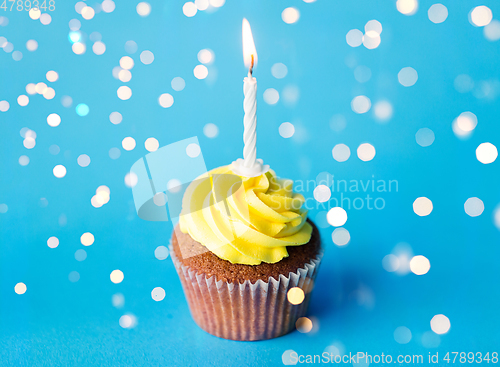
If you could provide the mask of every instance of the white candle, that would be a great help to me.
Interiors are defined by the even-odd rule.
[[[253,69],[257,61],[257,54],[249,22],[243,18],[242,29],[243,53],[245,66],[249,68],[248,76],[244,80],[244,113],[244,148],[243,152],[244,160],[244,167],[250,168],[254,166],[256,161],[256,94],[257,86],[256,79],[252,75]]]
[[[256,78],[252,76],[253,69],[257,62],[257,54],[251,31],[250,26],[247,20],[243,19],[242,31],[243,45],[243,53],[245,66],[249,67],[248,76],[244,78],[244,132],[243,141],[244,139],[243,159],[239,159],[233,163],[233,171],[243,176],[250,177],[254,177],[265,173],[269,168],[269,166],[264,166],[262,160],[256,158],[256,141],[257,137],[256,130],[257,123],[256,116],[256,101],[257,83]]]
[[[249,70],[248,76],[244,78],[244,104],[243,102],[244,110],[244,148],[243,152],[244,162],[243,166],[249,168],[254,166],[256,161],[256,127],[257,123],[256,118],[256,100],[257,82]]]

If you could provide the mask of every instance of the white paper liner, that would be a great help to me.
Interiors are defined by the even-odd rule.
[[[211,334],[226,339],[245,341],[269,339],[283,335],[293,330],[297,319],[304,316],[307,310],[310,296],[321,260],[322,253],[294,273],[289,273],[288,277],[280,275],[278,281],[271,276],[267,282],[260,280],[253,284],[248,279],[243,283],[230,283],[221,280],[216,281],[214,276],[207,278],[205,273],[196,274],[196,271],[181,263],[177,258],[173,249],[170,244],[170,254],[180,279],[194,320],[202,329]],[[299,287],[305,292],[305,300],[299,305],[292,305],[287,298],[288,290],[294,287]]]

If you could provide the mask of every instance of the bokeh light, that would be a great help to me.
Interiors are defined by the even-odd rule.
[[[397,271],[400,265],[400,263],[399,259],[396,255],[392,254],[385,255],[382,261],[382,265],[385,270],[389,272],[393,272]]]
[[[43,97],[48,100],[53,99],[55,96],[55,90],[53,88],[49,87],[47,87],[43,93]]]
[[[118,112],[114,111],[109,115],[109,119],[112,124],[116,125],[121,123],[123,118],[121,114]]]
[[[131,57],[127,56],[123,56],[119,61],[119,64],[121,68],[129,70],[133,68],[134,66],[134,61]]]
[[[141,52],[140,57],[141,62],[146,65],[153,63],[154,59],[154,53],[148,50],[144,50],[146,51]]]
[[[443,4],[437,3],[438,4],[433,4],[428,10],[428,17],[431,22],[438,24],[443,22],[447,19],[448,15],[448,9]]]
[[[40,23],[42,23],[44,25],[49,25],[52,21],[52,17],[47,13],[42,13],[42,15],[40,15]]]
[[[97,55],[101,55],[105,53],[106,49],[106,47],[104,43],[100,41],[98,41],[94,43],[92,47],[93,52]]]
[[[272,105],[276,104],[279,100],[279,93],[276,89],[272,88],[269,88],[265,90],[263,94],[263,98],[266,103],[270,105]]]
[[[210,64],[213,62],[214,58],[214,54],[212,50],[208,49],[203,49],[198,52],[197,57],[200,63],[205,64]]]
[[[417,144],[418,144],[423,147],[426,147],[431,146],[435,139],[435,137],[434,133],[431,129],[427,128],[420,128],[415,135],[416,140]]]
[[[351,154],[350,150],[348,146],[344,144],[337,144],[332,150],[332,155],[335,160],[339,162],[344,162],[348,160]]]
[[[29,97],[25,95],[19,95],[17,99],[18,104],[23,107],[28,105],[29,101]]]
[[[127,100],[131,98],[132,94],[132,90],[127,86],[120,86],[117,90],[117,95],[119,99],[123,100]]]
[[[362,65],[358,65],[354,70],[354,76],[356,80],[360,83],[364,83],[368,82],[371,78],[372,74],[371,69],[366,66]]]
[[[476,217],[481,215],[483,213],[484,209],[484,204],[482,200],[476,197],[472,197],[468,199],[467,200],[464,205],[464,209],[467,214],[472,217]]]
[[[38,42],[35,40],[29,40],[26,42],[26,46],[27,50],[32,52],[37,50],[38,46]]]
[[[82,154],[77,158],[77,162],[79,166],[83,167],[87,167],[90,163],[91,161],[90,157],[86,154]]]
[[[138,47],[136,42],[132,40],[130,40],[126,42],[124,48],[127,53],[133,54],[137,51]]]
[[[78,42],[74,42],[72,46],[72,50],[75,54],[80,55],[84,54],[86,50],[86,46],[84,43]]]
[[[117,284],[122,282],[124,278],[124,275],[122,271],[117,269],[111,272],[110,277],[111,282]]]
[[[119,324],[122,328],[126,329],[130,329],[135,327],[137,324],[137,319],[134,315],[130,314],[126,314],[122,316],[121,316],[119,320]]]
[[[53,113],[48,115],[47,120],[48,125],[52,127],[57,127],[61,123],[61,119],[59,115],[55,113]]]
[[[186,2],[183,6],[182,11],[183,9],[183,14],[188,17],[193,17],[197,12],[197,6],[192,2]]]
[[[350,241],[351,238],[348,230],[342,227],[341,228],[337,228],[333,231],[332,236],[332,240],[334,244],[340,247],[346,246]]]
[[[377,121],[381,123],[385,123],[389,120],[390,120],[393,114],[393,107],[391,103],[386,100],[382,100],[375,103],[373,111],[375,117]]]
[[[483,5],[475,7],[469,14],[469,19],[471,24],[478,27],[482,27],[488,25],[491,21],[493,17],[491,9],[486,6]]]
[[[300,12],[296,8],[292,7],[287,7],[289,8],[284,9],[281,15],[283,21],[288,24],[292,24],[297,22],[299,20],[300,16]]]
[[[185,82],[183,78],[179,77],[174,77],[171,82],[171,86],[173,90],[178,91],[182,91],[185,87]]]
[[[16,284],[14,288],[15,293],[19,295],[25,294],[27,290],[27,285],[26,287],[25,283],[20,282]]]
[[[289,84],[283,88],[282,93],[283,100],[285,105],[290,106],[294,106],[297,102],[300,96],[300,91],[297,85]]]
[[[158,246],[155,250],[154,254],[157,260],[164,260],[168,258],[169,254],[169,251],[167,247],[163,246]]]
[[[304,291],[301,288],[297,287],[293,287],[287,291],[287,298],[289,302],[293,305],[298,305],[302,303],[304,301],[305,297]]]
[[[204,126],[203,131],[204,135],[209,138],[214,138],[218,136],[219,132],[218,126],[212,123],[209,123]]]
[[[61,99],[61,103],[64,107],[68,108],[71,107],[71,106],[73,102],[72,98],[69,96],[63,96]]]
[[[47,240],[47,244],[49,248],[57,248],[59,245],[59,239],[56,237],[52,236]]]
[[[118,75],[118,79],[123,82],[128,82],[131,80],[132,76],[131,72],[129,70],[123,69],[119,71]]]
[[[124,150],[129,151],[133,150],[136,146],[136,142],[134,138],[130,137],[127,137],[122,140],[122,146]]]
[[[203,11],[207,9],[208,9],[209,5],[210,5],[208,0],[195,0],[195,4],[198,10]]]
[[[158,302],[163,300],[165,297],[166,293],[164,289],[160,287],[156,287],[152,290],[151,295],[152,299]]]
[[[102,10],[106,13],[110,13],[115,10],[115,5],[114,1],[110,0],[104,0],[101,4],[101,6]]]
[[[58,80],[59,76],[57,72],[52,70],[51,70],[46,73],[46,79],[50,82],[56,82]]]
[[[189,157],[194,158],[198,157],[201,152],[201,149],[198,144],[194,143],[190,143],[186,148],[186,153]],[[178,180],[173,179],[175,180],[170,180],[167,184],[167,188],[169,188],[169,183],[170,185],[171,186],[180,186],[180,182],[177,182]],[[175,184],[172,183],[175,181]]]
[[[53,169],[53,173],[55,177],[59,178],[63,178],[66,175],[67,171],[65,167],[66,166],[60,165],[56,165]]]
[[[174,99],[172,95],[168,93],[165,93],[159,96],[158,101],[161,107],[166,108],[168,108],[172,106],[174,102]]]
[[[34,148],[36,144],[36,140],[34,138],[30,137],[26,137],[23,141],[23,145],[26,149],[30,149]]]
[[[210,5],[216,8],[222,7],[225,3],[226,0],[210,0]]]
[[[357,149],[357,154],[359,159],[366,162],[366,161],[370,161],[375,157],[376,153],[375,147],[372,145],[368,143],[362,143]]]
[[[484,27],[483,30],[484,37],[488,40],[493,42],[496,41],[500,40],[500,21],[496,20],[492,20],[489,24]]]
[[[430,266],[430,262],[425,256],[419,255],[417,255],[412,258],[410,262],[410,269],[414,274],[419,275],[423,275],[427,273],[430,269],[431,265]]]
[[[295,129],[294,125],[289,122],[283,122],[279,127],[279,133],[281,137],[286,138],[290,138],[294,135],[295,131]]]
[[[425,197],[419,197],[414,201],[413,205],[413,209],[415,213],[419,216],[427,216],[431,213],[433,209],[433,205],[431,200]]]
[[[123,294],[121,293],[117,293],[112,295],[112,305],[116,308],[121,308],[124,306],[125,302],[125,298]]]
[[[21,60],[23,56],[22,52],[18,51],[14,51],[12,54],[12,56],[13,60],[18,61],[20,61]]]
[[[83,246],[90,246],[94,243],[95,239],[94,235],[92,233],[88,232],[85,233],[80,236],[80,241]]]
[[[124,180],[125,185],[130,188],[134,187],[137,185],[138,179],[137,175],[133,172],[130,172],[126,174]]]
[[[408,16],[412,15],[416,13],[418,9],[418,1],[416,0],[397,0],[396,5],[398,11],[403,14]]]
[[[81,10],[81,14],[84,19],[89,20],[93,18],[95,14],[95,12],[93,8],[88,6],[86,6]]]
[[[331,191],[329,187],[325,185],[321,184],[317,186],[316,186],[314,190],[313,191],[313,197],[314,197],[316,201],[323,203],[323,202],[327,202],[331,197]]]
[[[193,72],[194,76],[198,79],[205,79],[208,75],[208,70],[206,66],[204,65],[198,65],[194,68]]]
[[[10,106],[9,102],[5,100],[1,100],[3,101],[0,101],[0,112],[7,112],[9,110]]]
[[[287,75],[288,71],[288,70],[285,64],[281,63],[275,63],[271,68],[271,72],[274,77],[278,79],[282,79]]]
[[[449,318],[442,314],[438,314],[433,317],[430,322],[431,329],[437,334],[444,334],[448,332],[451,326],[451,324]]]
[[[71,271],[68,276],[68,280],[73,283],[78,282],[80,278],[80,274],[76,271]]]
[[[151,12],[151,6],[149,3],[145,2],[141,2],[137,4],[136,9],[137,13],[142,17],[147,17]]]
[[[158,140],[153,137],[149,138],[145,141],[145,147],[149,152],[153,152],[157,150],[159,148],[159,144]]]
[[[28,15],[29,13],[29,17],[34,20],[38,20],[40,18],[41,14],[41,12],[39,8],[36,8],[34,7],[30,9]]]
[[[21,166],[25,166],[29,164],[30,160],[28,156],[24,155],[23,155],[19,157],[18,162]]]
[[[119,148],[114,147],[109,150],[108,154],[111,159],[115,160],[119,158],[121,154],[121,152]]]
[[[300,317],[296,322],[296,329],[301,333],[308,333],[312,330],[313,326],[312,320],[306,317]]]
[[[404,326],[399,326],[401,327],[396,328],[394,332],[394,338],[397,343],[402,344],[406,344],[410,342],[412,338],[412,335],[411,330]]]
[[[329,210],[327,214],[327,220],[330,225],[336,227],[340,227],[344,225],[346,223],[347,219],[347,215],[346,211],[342,208],[340,207],[334,207]]]
[[[380,44],[381,43],[381,39],[380,34],[375,31],[367,31],[363,36],[363,45],[368,49],[373,49],[377,48]]]
[[[78,249],[75,253],[74,255],[75,259],[76,260],[80,262],[85,260],[87,257],[87,253],[86,251],[82,249]]]
[[[480,144],[476,150],[476,156],[479,162],[483,163],[484,164],[488,164],[492,163],[497,159],[498,155],[498,151],[495,145],[492,144],[488,142],[487,142]]]
[[[371,102],[369,98],[363,95],[359,95],[359,96],[354,97],[351,102],[351,108],[354,112],[358,114],[362,114],[367,112],[370,110],[371,106]]]
[[[77,114],[78,115],[82,117],[88,115],[90,108],[89,110],[89,106],[83,103],[81,103],[76,106],[75,110]]]
[[[462,113],[457,117],[457,127],[461,130],[466,133],[468,133],[475,129],[477,125],[478,121],[476,115],[471,112],[467,111]]]
[[[406,87],[408,87],[412,86],[416,83],[418,78],[418,74],[416,70],[411,67],[403,67],[398,74],[398,80],[400,84]]]
[[[352,47],[356,47],[360,46],[363,42],[363,32],[357,29],[351,29],[346,35],[346,41],[348,45]]]
[[[379,21],[375,20],[369,20],[365,25],[365,33],[372,31],[378,33],[376,34],[381,34],[383,30],[382,24]]]

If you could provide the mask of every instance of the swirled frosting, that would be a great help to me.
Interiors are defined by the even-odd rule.
[[[188,186],[183,198],[181,215],[179,219],[180,229],[220,258],[227,260],[234,264],[258,265],[262,262],[275,263],[288,256],[286,246],[298,246],[308,243],[311,237],[312,227],[306,220],[307,210],[303,209],[304,197],[297,193],[293,193],[293,181],[277,178],[273,170],[252,178],[238,176],[233,173],[230,165],[215,169],[199,177]]]

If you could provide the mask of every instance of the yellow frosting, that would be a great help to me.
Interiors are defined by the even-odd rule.
[[[199,177],[188,186],[183,198],[183,207],[179,221],[181,232],[188,233],[195,240],[199,242],[218,257],[238,264],[257,265],[262,262],[275,263],[288,256],[286,247],[306,244],[310,239],[313,227],[306,221],[307,210],[301,209],[305,198],[301,195],[293,192],[293,181],[285,179],[278,179],[272,170],[253,178],[236,176],[231,170],[231,166],[225,166],[215,169]],[[223,200],[218,198],[228,198]]]

